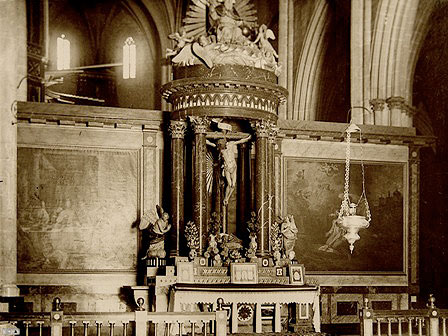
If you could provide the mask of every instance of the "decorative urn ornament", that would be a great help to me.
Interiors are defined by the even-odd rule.
[[[361,149],[361,161],[362,183],[362,193],[357,203],[352,203],[349,198],[350,178],[351,135],[353,133],[360,132],[360,143],[361,141],[361,130],[356,124],[351,123],[347,128],[345,132],[346,149],[345,172],[345,178],[343,198],[338,216],[338,222],[341,228],[345,230],[344,238],[348,241],[351,254],[353,253],[354,247],[354,243],[360,239],[358,232],[362,229],[368,228],[371,220],[371,216],[365,190],[365,178],[364,167],[362,159],[362,146]],[[357,214],[357,208],[363,200],[365,204],[365,216]]]

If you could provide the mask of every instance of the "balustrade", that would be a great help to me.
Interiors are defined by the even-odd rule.
[[[87,312],[65,313],[60,308],[60,300],[56,297],[54,308],[50,313],[0,313],[0,335],[15,335],[19,332],[21,336],[39,335],[62,336],[64,331],[64,335],[102,336],[143,336],[164,334],[166,330],[171,334],[186,335],[187,333],[193,335],[208,335],[225,336],[227,332],[227,311],[219,309],[215,312],[148,312],[143,309],[143,301],[139,299],[139,306],[135,312]]]
[[[437,309],[435,305],[435,298],[431,295],[426,309],[402,310],[373,310],[368,307],[369,302],[366,298],[363,309],[360,311],[361,329],[361,336],[378,336],[385,335],[389,336],[396,335],[401,336],[405,335],[410,336],[447,336],[446,321],[448,314],[448,310]]]

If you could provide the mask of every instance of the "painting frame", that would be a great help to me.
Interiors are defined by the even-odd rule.
[[[112,261],[110,266],[103,265],[102,263],[98,263],[87,266],[81,263],[76,267],[67,267],[59,265],[37,268],[29,265],[34,265],[36,260],[41,261],[34,256],[32,262],[28,262],[24,259],[25,251],[20,246],[22,237],[18,234],[18,249],[17,253],[18,263],[18,273],[25,275],[23,276],[42,274],[135,274],[138,261],[138,257],[141,247],[141,243],[140,238],[142,234],[140,231],[132,227],[132,223],[137,221],[139,217],[138,209],[136,205],[132,212],[132,217],[127,228],[131,231],[129,235],[135,243],[126,250],[128,254],[131,262],[121,266]],[[140,182],[142,178],[141,157],[142,148],[135,147],[115,148],[87,147],[77,147],[61,145],[55,146],[49,146],[42,144],[37,146],[33,146],[22,144],[18,144],[18,151],[32,151],[33,155],[39,157],[41,153],[49,154],[54,156],[65,155],[96,157],[112,158],[113,160],[118,156],[131,158],[134,170],[129,170],[136,182],[130,185],[133,189],[131,196],[137,205],[141,197]],[[33,235],[35,230],[38,233],[53,234],[54,226],[49,224],[45,232],[39,227],[33,230],[27,230]],[[18,229],[22,235],[29,234],[20,219],[18,221]],[[67,234],[64,230],[59,229],[58,234]],[[123,164],[127,164],[129,162],[126,158]],[[73,230],[67,232],[73,235]],[[62,244],[67,240],[60,240]],[[53,258],[47,258],[52,262]],[[69,173],[65,175],[71,177]],[[50,203],[46,201],[46,206]]]
[[[177,282],[180,283],[194,283],[194,270],[195,270],[193,262],[182,261],[177,263]]]
[[[258,284],[258,263],[231,263],[230,265],[231,283],[236,284]]]
[[[392,270],[373,269],[367,270],[328,270],[308,269],[307,263],[302,260],[301,255],[296,253],[297,258],[307,267],[307,275],[322,284],[331,286],[336,285],[407,285],[409,272],[415,272],[416,264],[409,256],[409,244],[412,240],[412,231],[415,237],[415,229],[409,228],[419,224],[409,222],[410,177],[409,149],[405,146],[393,145],[364,144],[362,149],[359,144],[354,143],[352,147],[352,164],[360,164],[361,160],[366,165],[375,165],[381,167],[394,167],[400,171],[399,179],[402,189],[402,220],[399,224],[401,237],[399,239],[400,251],[396,269]],[[299,161],[305,163],[335,163],[343,166],[345,161],[345,151],[346,147],[344,143],[340,143],[321,141],[311,141],[295,139],[285,139],[282,143],[282,156],[279,168],[281,172],[280,183],[280,196],[282,200],[284,215],[288,213],[288,190],[288,186],[292,184],[288,177],[288,163],[292,161]],[[343,176],[341,182],[341,192],[343,189]],[[412,270],[407,266],[410,262]],[[365,156],[361,156],[362,150]]]
[[[297,264],[293,265],[289,265],[289,278],[290,284],[295,285],[301,285],[301,286],[305,284],[305,268],[303,264]]]

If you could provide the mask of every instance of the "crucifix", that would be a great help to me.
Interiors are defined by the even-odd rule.
[[[237,140],[229,140],[229,138],[234,138],[236,134],[229,135],[228,133],[233,128],[229,124],[218,122],[218,127],[222,133],[211,136],[218,139],[216,143],[206,140],[206,144],[210,146],[218,149],[220,161],[221,161],[221,176],[225,178],[225,187],[224,198],[221,205],[223,216],[223,227],[226,228],[226,210],[231,196],[236,186],[237,176],[237,164],[235,156],[235,152],[239,144],[246,143],[251,139],[251,134]],[[239,133],[237,137],[242,137]]]

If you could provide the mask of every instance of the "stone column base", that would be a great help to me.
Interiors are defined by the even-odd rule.
[[[24,298],[20,296],[20,292],[18,287],[13,284],[4,284],[0,286],[0,312],[20,312],[24,311]]]
[[[14,284],[2,284],[4,285],[0,285],[0,297],[16,297],[20,296],[20,291],[18,287]]]

